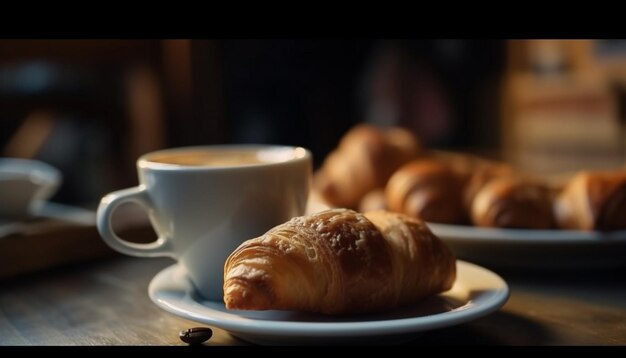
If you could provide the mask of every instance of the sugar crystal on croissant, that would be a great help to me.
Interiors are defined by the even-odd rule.
[[[451,289],[456,273],[455,258],[445,244],[432,234],[422,221],[400,214],[383,211],[376,211],[362,214],[346,209],[331,209],[307,216],[297,217],[270,230],[266,234],[243,243],[226,260],[224,274],[224,301],[228,309],[258,310],[279,309],[339,314],[381,311],[416,302],[424,297]]]

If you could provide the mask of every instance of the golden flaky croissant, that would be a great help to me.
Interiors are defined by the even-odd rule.
[[[433,152],[432,157],[448,165],[456,175],[463,188],[462,191],[464,209],[469,216],[474,198],[480,189],[490,181],[495,178],[507,176],[519,175],[512,166],[502,162],[487,159],[471,154],[448,152]]]
[[[422,150],[420,143],[409,131],[398,127],[384,128],[366,124],[361,124],[354,127],[343,136],[337,148],[328,155],[315,175],[314,182],[315,189],[327,204],[338,207],[356,208],[363,196],[372,190],[383,186],[394,171],[403,164],[418,156]]]
[[[556,199],[554,207],[555,213],[559,226],[564,229],[609,231],[614,230],[626,229],[626,171],[588,171],[580,172],[571,179]]]
[[[550,229],[556,226],[552,207],[552,194],[549,188],[543,183],[517,177],[503,176],[491,180],[477,192],[471,206],[471,215],[473,224],[477,226],[488,227],[534,229]]]
[[[521,175],[514,170],[512,166],[500,163],[485,163],[485,164],[478,166],[473,170],[464,186],[463,193],[463,204],[467,212],[471,214],[471,208],[475,198],[479,191],[492,180],[497,178],[519,176]]]
[[[428,158],[415,160],[406,164],[396,171],[389,180],[385,189],[385,197],[388,208],[392,211],[401,213],[424,220],[428,222],[456,224],[466,221],[466,214],[463,207],[462,198],[463,183],[452,168],[446,163],[437,159]]]
[[[414,302],[424,297],[451,289],[456,273],[455,258],[445,244],[432,234],[422,221],[399,214],[383,211],[376,211],[362,214],[346,209],[331,209],[307,216],[297,217],[272,229],[262,236],[245,242],[230,255],[225,263],[224,273],[224,299],[227,309],[260,310],[275,309],[320,312],[326,314],[341,314],[383,311]]]

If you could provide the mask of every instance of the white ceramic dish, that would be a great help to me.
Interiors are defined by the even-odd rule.
[[[155,276],[149,287],[149,295],[153,302],[165,310],[181,317],[223,329],[235,336],[247,341],[260,344],[315,344],[365,342],[371,343],[410,339],[414,337],[416,332],[440,328],[467,322],[494,312],[505,303],[509,295],[509,290],[505,281],[493,272],[476,265],[457,260],[457,279],[452,289],[440,295],[433,297],[413,306],[381,314],[340,317],[335,317],[286,311],[232,311],[226,310],[223,303],[204,300],[195,294],[183,268],[177,265],[173,265],[165,269]]]
[[[10,158],[0,158],[0,220],[19,220],[34,214],[40,208],[42,204],[56,192],[62,180],[62,175],[59,170],[43,162],[37,160],[33,160]]]
[[[619,231],[607,233],[564,230],[492,229],[468,226],[428,223],[430,229],[452,249],[458,258],[482,264],[487,266],[532,269],[610,268],[626,265],[626,231]]]

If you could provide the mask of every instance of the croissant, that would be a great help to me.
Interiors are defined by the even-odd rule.
[[[471,213],[472,222],[477,226],[507,228],[544,229],[549,229],[555,227],[555,221],[552,209],[552,199],[550,189],[541,183],[514,177],[500,177],[491,180],[480,189],[472,202]]]
[[[447,152],[433,152],[433,157],[449,166],[457,177],[462,187],[462,198],[464,210],[468,215],[471,211],[471,206],[474,199],[479,190],[493,178],[505,176],[511,176],[516,174],[512,166],[501,162],[487,159],[477,156],[463,153]]]
[[[385,189],[385,197],[389,210],[419,218],[428,222],[443,223],[460,223],[466,220],[466,215],[462,203],[462,193],[463,183],[450,166],[440,160],[432,159],[419,159],[406,164],[395,172],[389,180]]]
[[[356,208],[364,195],[372,190],[383,186],[394,171],[403,164],[419,155],[421,146],[417,139],[408,131],[399,127],[385,128],[385,129],[366,124],[360,124],[348,131],[341,140],[338,147],[327,156],[321,167],[315,175],[314,182],[315,189],[328,204],[338,207]]]
[[[559,227],[566,229],[584,230],[588,231],[593,230],[608,231],[626,229],[626,171],[584,171],[575,175],[566,185],[555,201],[554,210]]]
[[[463,204],[467,212],[471,212],[471,208],[475,198],[478,193],[487,183],[496,178],[514,176],[516,173],[512,167],[506,164],[494,163],[490,163],[488,164],[484,164],[476,167],[470,175],[464,187],[463,194]]]
[[[327,314],[344,314],[382,311],[414,302],[424,297],[451,289],[456,273],[455,258],[449,249],[420,220],[402,215],[385,211],[376,211],[362,214],[346,209],[331,209],[307,216],[297,217],[272,229],[262,236],[243,243],[226,259],[224,270],[224,301],[227,309],[258,310],[277,309],[316,312]]]

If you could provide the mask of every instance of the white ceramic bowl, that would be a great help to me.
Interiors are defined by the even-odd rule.
[[[37,160],[33,160],[10,158],[0,158],[0,219],[7,219],[11,220],[22,219],[35,214],[42,204],[54,194],[58,188],[62,179],[62,175],[60,171],[52,166]]]

